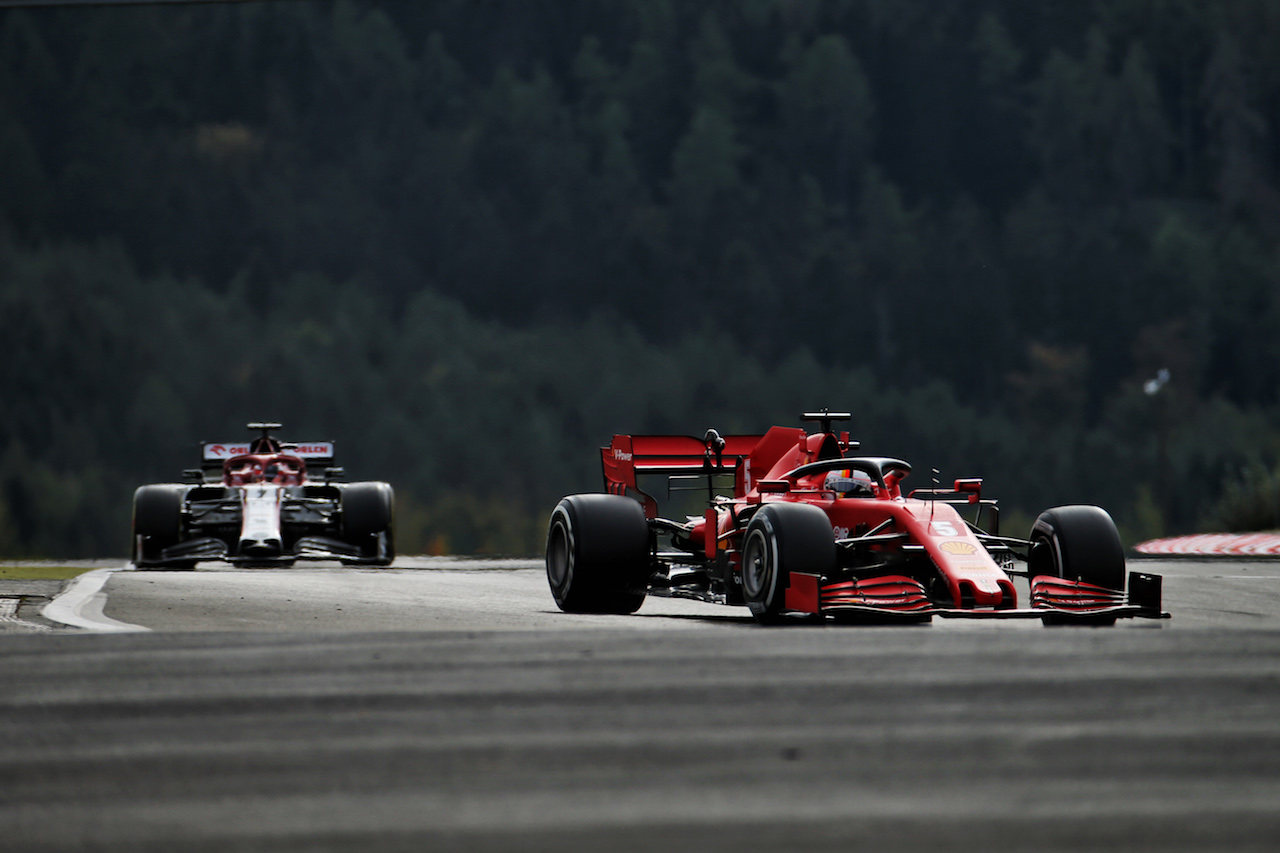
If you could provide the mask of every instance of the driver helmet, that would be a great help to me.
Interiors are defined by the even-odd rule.
[[[873,480],[870,475],[863,471],[852,469],[838,469],[828,473],[824,482],[824,490],[834,491],[837,495],[859,497],[868,497],[874,495]]]

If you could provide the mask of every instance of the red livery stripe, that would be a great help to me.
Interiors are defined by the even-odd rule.
[[[1272,532],[1244,534],[1202,534],[1151,540],[1135,546],[1136,552],[1152,555],[1227,556],[1280,556],[1280,533]]]

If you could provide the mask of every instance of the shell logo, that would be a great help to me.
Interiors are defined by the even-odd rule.
[[[976,553],[976,547],[970,543],[963,541],[947,541],[940,544],[940,548],[945,552],[954,555],[971,555]]]

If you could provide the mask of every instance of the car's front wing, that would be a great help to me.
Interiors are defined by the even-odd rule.
[[[298,539],[293,549],[275,553],[259,554],[236,554],[222,538],[205,536],[186,540],[162,550],[155,564],[162,566],[166,564],[182,565],[200,561],[219,560],[234,563],[261,565],[276,563],[287,564],[297,560],[324,561],[340,560],[347,563],[377,562],[377,558],[364,556],[357,546],[331,537],[317,536],[306,536]]]
[[[935,616],[948,618],[991,619],[1040,618],[1048,624],[1105,623],[1118,618],[1170,619],[1170,614],[1161,610],[1161,576],[1130,571],[1128,593],[1082,582],[1041,576],[1031,579],[1031,608],[961,608],[940,606],[929,597],[923,585],[910,577],[893,575],[823,584],[821,576],[793,572],[786,596],[787,609],[799,613],[860,615],[917,619]]]

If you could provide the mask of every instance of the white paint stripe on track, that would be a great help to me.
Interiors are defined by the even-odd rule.
[[[123,633],[128,632],[147,632],[152,630],[146,627],[118,621],[106,616],[103,611],[106,603],[106,594],[102,590],[113,572],[134,569],[131,563],[126,566],[93,570],[78,576],[72,584],[42,609],[42,615],[52,621],[97,632]]]
[[[26,621],[18,617],[18,611],[21,600],[21,596],[0,598],[0,623],[31,631],[46,632],[54,630],[46,625]]]

